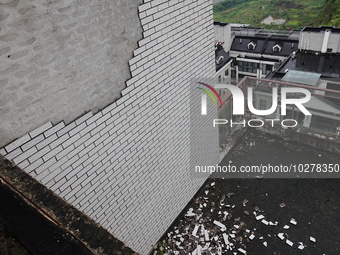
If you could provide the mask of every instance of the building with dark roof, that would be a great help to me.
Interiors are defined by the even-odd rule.
[[[251,76],[259,78],[264,78],[274,70],[275,66],[283,61],[293,52],[298,51],[298,40],[280,37],[274,35],[268,34],[265,36],[235,36],[230,49],[230,55],[235,58],[235,71],[236,81],[237,81],[244,76]]]
[[[306,27],[301,32],[299,43],[299,49],[292,54],[275,69],[268,77],[274,80],[278,80],[305,85],[308,87],[314,87],[320,89],[319,91],[311,90],[314,94],[311,100],[305,105],[312,113],[312,117],[303,119],[303,125],[307,127],[321,129],[324,131],[334,133],[340,131],[340,38],[340,29],[331,27]]]
[[[285,33],[269,33],[262,29],[245,27],[247,28],[233,27],[227,23],[214,22],[215,41],[216,81],[219,83],[229,83],[236,84],[243,76],[251,76],[259,78],[264,78],[275,69],[275,66],[278,65],[286,59],[290,54],[298,49],[297,31]]]
[[[295,119],[301,125],[307,127],[321,129],[326,132],[334,133],[340,130],[340,92],[340,68],[340,29],[331,27],[306,27],[300,31],[292,31],[284,33],[268,33],[261,29],[253,28],[232,28],[230,24],[215,23],[215,55],[216,77],[217,83],[226,83],[237,84],[242,77],[247,76],[259,78],[269,78],[278,86],[284,86],[285,82],[291,84],[299,84],[308,88],[312,91],[312,98],[305,106],[312,112],[312,116],[306,116],[297,110],[289,109],[287,115]],[[272,105],[271,88],[262,88],[255,92],[254,103],[258,109],[266,109]],[[273,113],[271,118],[281,118],[279,113]],[[275,80],[280,80],[280,84],[276,84]]]
[[[244,53],[259,54],[263,57],[270,58],[284,57],[288,57],[290,54],[298,49],[298,40],[283,39],[267,37],[265,38],[258,37],[236,36],[231,46],[231,51],[235,52],[239,52],[240,54]]]
[[[214,22],[215,47],[215,53],[216,81],[218,83],[231,84],[231,75],[233,58],[231,58],[230,53],[230,48],[232,40],[231,39],[233,36],[231,32],[231,25],[227,23]]]
[[[294,70],[308,72],[313,72],[321,74],[325,78],[340,78],[340,55],[336,54],[326,54],[310,53],[302,51],[298,51],[297,53],[290,57],[278,67],[278,69],[269,77],[280,77],[285,74],[287,70]]]
[[[219,83],[226,83],[230,84],[231,82],[231,71],[233,59],[230,56],[229,52],[226,52],[223,47],[221,43],[216,43],[215,48],[215,56],[216,76],[216,82]]]

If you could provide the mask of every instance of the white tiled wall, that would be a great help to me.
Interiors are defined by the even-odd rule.
[[[129,62],[132,76],[122,94],[121,98],[96,114],[89,113],[65,126],[63,122],[56,125],[48,123],[20,138],[0,150],[7,158],[12,160],[32,176],[92,218],[130,246],[142,254],[147,254],[205,180],[189,178],[189,91],[190,79],[196,77],[214,77],[214,36],[211,0],[146,0],[139,8],[139,14],[143,28],[144,39],[139,42],[139,48],[134,51],[134,56]]]

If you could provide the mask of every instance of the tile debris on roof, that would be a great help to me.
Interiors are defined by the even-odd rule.
[[[204,196],[200,196],[196,198],[195,206],[190,208],[177,226],[172,231],[167,234],[167,237],[162,246],[163,254],[173,254],[177,255],[188,254],[194,255],[213,254],[217,255],[226,254],[249,254],[248,244],[254,241],[260,240],[265,249],[274,244],[272,238],[277,237],[288,246],[292,247],[292,253],[296,248],[301,251],[307,247],[299,240],[293,240],[289,233],[289,229],[299,227],[296,219],[291,218],[290,222],[278,222],[266,216],[266,213],[257,206],[253,207],[252,214],[243,218],[235,214],[234,208],[239,207],[247,207],[248,200],[246,199],[236,205],[227,200],[232,197],[224,195],[219,203],[210,202],[208,197]],[[214,182],[206,187],[204,194],[214,193],[215,184]],[[212,212],[217,211],[218,218],[211,218],[203,212],[204,207],[205,209]],[[316,243],[316,238],[306,235],[312,243]],[[280,205],[283,211],[286,206],[283,202]],[[251,219],[255,219],[258,224],[254,224]],[[264,228],[259,226],[259,224],[264,224]],[[264,232],[265,228],[269,232]]]

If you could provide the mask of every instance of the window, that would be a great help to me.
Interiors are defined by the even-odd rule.
[[[238,62],[239,67],[238,70],[241,71],[242,71],[250,73],[257,73],[257,68],[259,68],[259,64],[257,63],[241,61]]]
[[[223,62],[224,58],[223,56],[219,56],[216,60],[217,65],[218,64],[221,64]]]
[[[221,75],[219,75],[218,78],[218,83],[221,83]]]
[[[266,73],[266,67],[267,65],[266,64],[262,64],[262,74],[265,75]]]
[[[282,46],[278,43],[274,45],[273,48],[273,52],[277,52],[277,53],[281,52],[282,48]]]
[[[229,76],[229,69],[226,69],[225,72],[225,76]]]
[[[267,75],[272,72],[272,70],[273,66],[268,64],[262,64],[262,73],[263,75]]]
[[[248,44],[248,50],[255,50],[256,46],[256,43],[252,41]]]
[[[260,99],[260,110],[266,110],[267,109],[266,106],[266,100],[264,100]]]

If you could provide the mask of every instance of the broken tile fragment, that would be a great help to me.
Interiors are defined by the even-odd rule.
[[[316,239],[314,237],[310,236],[310,241],[315,243],[316,241]]]
[[[225,231],[226,230],[226,226],[220,222],[215,220],[214,221],[213,223],[221,228],[221,231]]]
[[[265,218],[265,216],[261,215],[259,215],[255,217],[256,219],[257,220],[261,220]]]
[[[295,219],[293,218],[292,217],[290,223],[294,225],[297,225],[297,223]]]
[[[284,233],[279,233],[277,236],[282,240],[284,240],[285,236],[284,238]]]
[[[269,225],[269,222],[264,219],[261,221],[261,222],[266,225]]]
[[[193,212],[193,208],[190,208],[185,216],[190,217],[197,215]]]
[[[293,242],[287,239],[286,242],[286,244],[290,245],[288,246],[293,246]]]
[[[226,196],[223,194],[221,199],[220,202],[221,203],[223,203],[224,199],[225,201]]]
[[[197,247],[197,255],[202,255],[202,248],[199,244]]]
[[[246,254],[246,251],[244,249],[240,248],[239,247],[238,251],[244,254]]]
[[[209,241],[210,239],[209,238],[209,234],[207,230],[204,231],[205,241]]]
[[[197,232],[199,228],[199,227],[200,226],[196,225],[192,233],[193,236],[197,236]]]
[[[209,241],[208,243],[206,243],[202,250],[203,251],[205,251],[209,249],[210,243]]]
[[[227,193],[227,197],[229,198],[235,194],[231,192],[229,193]]]
[[[230,243],[228,239],[228,235],[225,233],[223,233],[223,238],[226,245],[229,245]]]
[[[282,203],[278,205],[282,208],[283,208],[287,205],[284,203]]]
[[[299,250],[303,250],[305,247],[302,242],[299,242],[298,250],[299,248]]]

